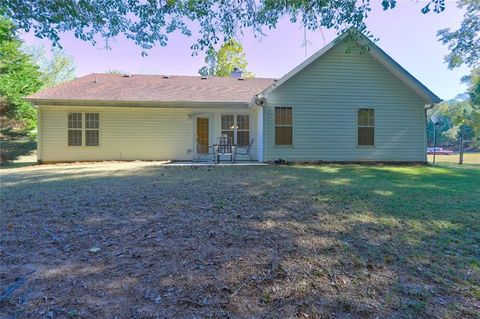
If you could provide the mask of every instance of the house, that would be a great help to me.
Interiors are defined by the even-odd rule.
[[[220,135],[230,135],[236,144],[247,145],[253,138],[253,155],[257,161],[273,161],[280,158],[289,161],[375,161],[426,162],[426,109],[442,101],[365,36],[354,30],[349,30],[278,80],[262,78],[243,78],[238,71],[231,78],[183,76],[91,74],[39,92],[27,98],[38,109],[38,161],[43,162],[106,160],[191,160],[207,158],[204,154]]]

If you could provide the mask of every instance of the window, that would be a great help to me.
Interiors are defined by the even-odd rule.
[[[292,112],[292,107],[275,107],[275,145],[293,145]]]
[[[222,136],[227,136],[231,138],[233,142],[234,140],[235,127],[234,120],[234,115],[222,115],[221,118],[221,132]]]
[[[85,113],[85,145],[88,146],[98,146],[99,144],[99,113]]]
[[[234,144],[238,144],[240,146],[249,146],[249,115],[221,115],[221,135],[227,136],[231,138]]]
[[[237,140],[236,144],[240,145],[241,146],[248,146],[249,144],[249,115],[237,115]]]
[[[358,145],[374,145],[374,109],[360,108],[362,109],[358,109]]]
[[[68,146],[99,146],[99,113],[68,113]]]
[[[68,146],[82,146],[82,113],[69,113],[68,116]]]

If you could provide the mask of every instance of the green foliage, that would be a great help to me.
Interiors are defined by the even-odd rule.
[[[216,74],[217,62],[217,52],[212,48],[210,48],[206,53],[205,61],[206,65],[199,69],[198,73],[202,76],[211,76]]]
[[[480,109],[473,106],[469,100],[459,101],[461,100],[449,100],[437,106],[433,109],[429,111],[429,119],[432,115],[436,115],[440,117],[440,123],[437,129],[437,145],[444,146],[457,146],[458,140],[461,136],[466,140],[471,140],[473,147],[480,147]],[[428,120],[427,127],[427,140],[429,145],[433,146],[433,124]]]
[[[48,56],[44,46],[26,48],[22,48],[22,42],[16,34],[16,27],[7,19],[0,17],[0,103],[2,114],[2,125],[1,134],[14,139],[17,133],[23,135],[29,135],[36,125],[36,113],[33,107],[23,98],[43,88],[50,87],[75,78],[75,67],[72,58],[59,48],[52,50],[51,56]]]
[[[64,0],[60,1],[15,0],[3,0],[0,5],[0,14],[12,19],[19,28],[26,31],[32,30],[37,37],[51,39],[55,44],[59,44],[61,32],[70,31],[78,38],[95,44],[99,36],[105,39],[108,48],[108,39],[123,35],[144,49],[149,49],[156,45],[167,46],[170,33],[179,32],[187,36],[192,34],[192,29],[198,30],[198,36],[192,48],[195,52],[211,48],[220,41],[224,41],[233,38],[248,28],[256,36],[262,36],[264,28],[275,28],[281,17],[288,16],[292,23],[299,22],[310,30],[317,30],[321,27],[342,31],[352,26],[360,30],[367,29],[364,21],[371,10],[371,1],[341,0],[320,1],[316,0],[290,0],[286,1],[270,0],[203,0],[127,1],[123,0],[93,1]],[[445,0],[429,0],[421,12],[442,12],[445,7]],[[385,10],[395,8],[398,0],[383,0],[382,4]]]
[[[116,75],[123,74],[128,74],[129,72],[124,71],[117,69],[113,69],[105,71],[106,74],[118,74]]]
[[[70,80],[74,79],[76,75],[76,68],[72,57],[66,54],[65,51],[57,47],[52,49],[50,57],[47,53],[44,45],[39,46],[34,46],[26,48],[25,51],[32,57],[32,61],[38,66],[41,73],[42,87],[43,88],[51,87]]]
[[[242,69],[244,77],[254,77],[253,73],[246,71],[248,65],[242,44],[234,39],[230,39],[223,44],[218,51],[218,52],[213,49],[208,49],[205,60],[207,65],[203,67],[199,70],[199,74],[203,76],[211,76],[213,75],[223,77],[229,77],[234,68]]]
[[[470,97],[471,102],[475,107],[480,108],[480,67],[472,69],[470,75],[464,77],[462,80],[464,82],[469,86],[467,91]]]
[[[437,115],[441,119],[440,124],[437,128],[437,141],[439,145],[455,145],[461,135],[464,139],[471,140],[473,147],[480,147],[480,68],[473,68],[469,76],[464,77],[463,81],[467,83],[469,87],[467,91],[469,99],[463,100],[453,100],[447,101],[437,106],[432,110],[429,111],[429,115]],[[429,145],[432,145],[433,137],[433,125],[429,121],[427,131],[427,137]]]
[[[471,67],[480,67],[480,0],[459,0],[457,5],[465,10],[464,18],[459,29],[455,31],[448,29],[439,30],[437,34],[439,36],[442,43],[447,45],[451,52],[445,57],[445,60],[451,69],[465,64]]]
[[[0,104],[2,112],[2,116],[14,120],[18,121],[23,131],[31,131],[35,126],[36,113],[30,104],[24,100],[24,97],[37,91],[42,87],[41,75],[38,68],[33,62],[30,56],[21,50],[21,42],[15,34],[15,28],[11,22],[4,18],[0,17]]]

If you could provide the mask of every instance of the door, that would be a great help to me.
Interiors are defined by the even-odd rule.
[[[206,118],[197,117],[196,120],[196,131],[197,147],[196,152],[197,150],[197,154],[207,154],[208,152],[209,140],[209,120],[210,119]]]

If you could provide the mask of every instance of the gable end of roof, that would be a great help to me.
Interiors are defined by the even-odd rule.
[[[436,104],[441,102],[442,100],[411,74],[371,40],[361,32],[354,28],[350,28],[307,59],[271,85],[258,95],[260,97],[265,97],[300,72],[340,43],[350,37],[361,45],[367,46],[370,54],[382,64],[398,78],[425,100],[426,104]]]

